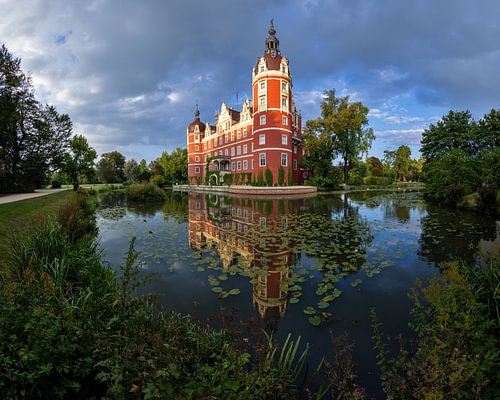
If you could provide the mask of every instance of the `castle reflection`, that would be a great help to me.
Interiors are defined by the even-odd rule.
[[[198,251],[209,248],[216,248],[224,270],[228,271],[232,266],[237,265],[245,271],[256,271],[252,278],[253,291],[253,303],[260,317],[265,318],[268,324],[275,325],[286,313],[288,298],[287,279],[290,273],[290,269],[298,260],[300,255],[293,252],[293,239],[286,233],[291,231],[298,212],[306,208],[305,199],[272,199],[268,200],[227,197],[191,193],[189,199],[189,242],[192,249]]]

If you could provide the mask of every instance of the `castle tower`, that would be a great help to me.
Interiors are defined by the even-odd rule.
[[[254,171],[255,178],[261,173],[265,179],[267,169],[272,170],[274,183],[278,183],[279,168],[283,168],[285,183],[291,177],[293,183],[302,183],[302,177],[299,173],[300,159],[302,155],[302,144],[300,118],[295,109],[292,97],[292,78],[290,72],[288,59],[282,56],[272,19],[265,42],[264,54],[258,58],[252,76],[252,87],[254,111],[253,127]]]
[[[195,118],[189,125],[187,129],[187,140],[188,162],[188,176],[197,181],[198,182],[189,182],[192,184],[199,184],[203,183],[204,161],[202,142],[205,135],[205,124],[200,119],[200,113],[197,105],[196,104]]]

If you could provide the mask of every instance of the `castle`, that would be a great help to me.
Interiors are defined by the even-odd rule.
[[[292,80],[288,59],[281,55],[275,29],[272,20],[265,43],[264,54],[258,58],[252,73],[252,100],[245,100],[240,111],[230,108],[223,102],[220,111],[215,117],[214,125],[201,122],[198,107],[194,119],[187,128],[188,168],[188,176],[191,184],[234,184],[291,185],[303,184],[306,173],[300,169],[300,162],[303,155],[303,145],[301,123],[301,117],[297,110],[292,98]]]

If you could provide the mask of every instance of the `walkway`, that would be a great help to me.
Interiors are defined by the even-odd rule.
[[[32,193],[27,193],[9,194],[0,196],[0,204],[4,204],[34,198],[44,196],[62,191],[69,189],[39,189]]]

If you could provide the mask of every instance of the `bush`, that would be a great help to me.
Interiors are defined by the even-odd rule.
[[[388,186],[390,183],[389,178],[385,177],[377,176],[368,176],[363,178],[363,183],[364,185],[373,186]]]
[[[461,201],[465,194],[465,193],[464,189],[462,185],[455,185],[455,184],[447,187],[445,191],[444,200],[443,198],[443,203],[450,206],[456,206],[459,201]]]
[[[478,190],[479,198],[479,202],[478,207],[484,212],[494,214],[497,208],[497,187],[495,183],[489,184],[483,184]]]
[[[357,175],[350,175],[348,179],[348,185],[355,186],[359,186],[363,185],[363,177],[360,177],[362,176],[355,174]]]
[[[466,265],[462,263],[453,262],[440,264],[443,274],[433,276],[428,287],[422,290],[419,286],[412,294],[415,304],[413,311],[414,321],[411,325],[416,337],[416,348],[403,342],[396,358],[391,358],[382,339],[381,325],[372,311],[373,328],[384,390],[389,399],[495,399],[498,394],[498,360],[500,356],[498,341],[499,320],[498,313],[500,306],[498,296],[499,274],[493,263],[486,267]]]
[[[284,184],[285,178],[285,174],[284,169],[281,165],[278,170],[278,182],[279,186],[283,186]]]
[[[264,180],[262,171],[260,171],[258,175],[257,186],[264,186],[265,184],[264,185]]]
[[[165,192],[153,183],[148,183],[146,184],[133,184],[127,187],[126,191],[127,199],[131,201],[139,201],[143,202],[148,201],[164,201],[166,197]]]
[[[226,185],[230,185],[232,181],[232,175],[230,174],[225,174],[223,178],[223,183]]]
[[[337,180],[336,180],[334,176],[320,177],[322,176],[313,176],[307,179],[306,179],[305,183],[306,185],[315,186],[317,187],[319,191],[326,191],[335,190],[339,188],[339,184]]]
[[[273,175],[272,171],[268,168],[266,168],[265,174],[266,182],[267,186],[273,186]]]
[[[51,183],[52,190],[53,189],[58,189],[62,187],[62,184],[60,180],[53,180]]]
[[[156,186],[161,186],[165,185],[166,181],[164,176],[162,175],[154,175],[149,179],[150,184],[152,184]],[[140,185],[139,183],[138,185]],[[132,184],[131,186],[133,186]]]

